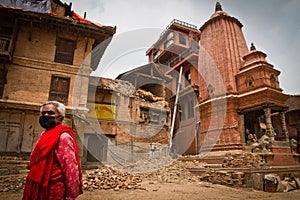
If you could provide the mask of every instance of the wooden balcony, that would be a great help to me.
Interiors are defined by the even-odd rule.
[[[194,40],[192,36],[193,34],[198,33],[197,27],[191,24],[186,23],[178,20],[173,20],[161,34],[159,40],[148,50],[146,54],[150,56],[149,60],[155,63],[159,63],[166,64],[172,59],[176,57],[186,51],[186,50],[198,45],[198,40]]]
[[[184,51],[189,48],[189,46],[180,44],[180,43],[175,40],[171,41],[173,40],[169,41],[165,41],[162,49],[160,49],[159,53],[153,58],[153,62],[156,63],[161,63],[166,64],[170,59],[171,58],[180,54]]]
[[[169,73],[185,63],[186,62],[188,62],[193,65],[197,66],[198,60],[199,47],[197,46],[191,46],[191,47],[187,49],[180,54],[176,57],[167,63],[170,68],[166,73],[166,74],[170,74]]]

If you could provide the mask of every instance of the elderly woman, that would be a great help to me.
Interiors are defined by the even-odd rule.
[[[82,194],[82,176],[80,166],[80,160],[75,135],[70,127],[62,125],[62,122],[65,116],[65,106],[61,103],[54,101],[50,101],[43,104],[40,110],[39,124],[46,130],[41,135],[32,152],[30,157],[30,161],[28,165],[29,171],[26,181],[23,196],[23,200],[39,200],[43,199],[56,200],[65,200],[75,199],[78,195]]]

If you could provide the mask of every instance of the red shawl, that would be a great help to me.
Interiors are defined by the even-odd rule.
[[[61,133],[67,133],[73,138],[75,145],[75,153],[79,171],[80,188],[82,189],[82,174],[80,166],[80,159],[78,149],[78,147],[76,143],[76,139],[71,128],[67,126],[58,125],[50,130],[44,132],[38,141],[33,150],[30,157],[30,161],[28,167],[30,170],[27,177],[23,196],[23,200],[47,199],[48,195],[48,186],[50,178],[53,159],[55,147],[57,146]]]

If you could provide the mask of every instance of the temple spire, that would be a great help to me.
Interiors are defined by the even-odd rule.
[[[219,11],[223,11],[222,8],[221,4],[218,2],[216,3],[215,12]]]
[[[251,43],[250,51],[256,50],[256,46],[255,48],[254,43]]]

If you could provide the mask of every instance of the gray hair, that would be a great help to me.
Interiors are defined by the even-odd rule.
[[[51,104],[55,106],[58,112],[61,116],[65,117],[65,112],[66,108],[65,110],[65,105],[57,101],[49,101],[45,102],[42,106],[41,105],[40,112],[42,112],[43,107],[47,105]]]

